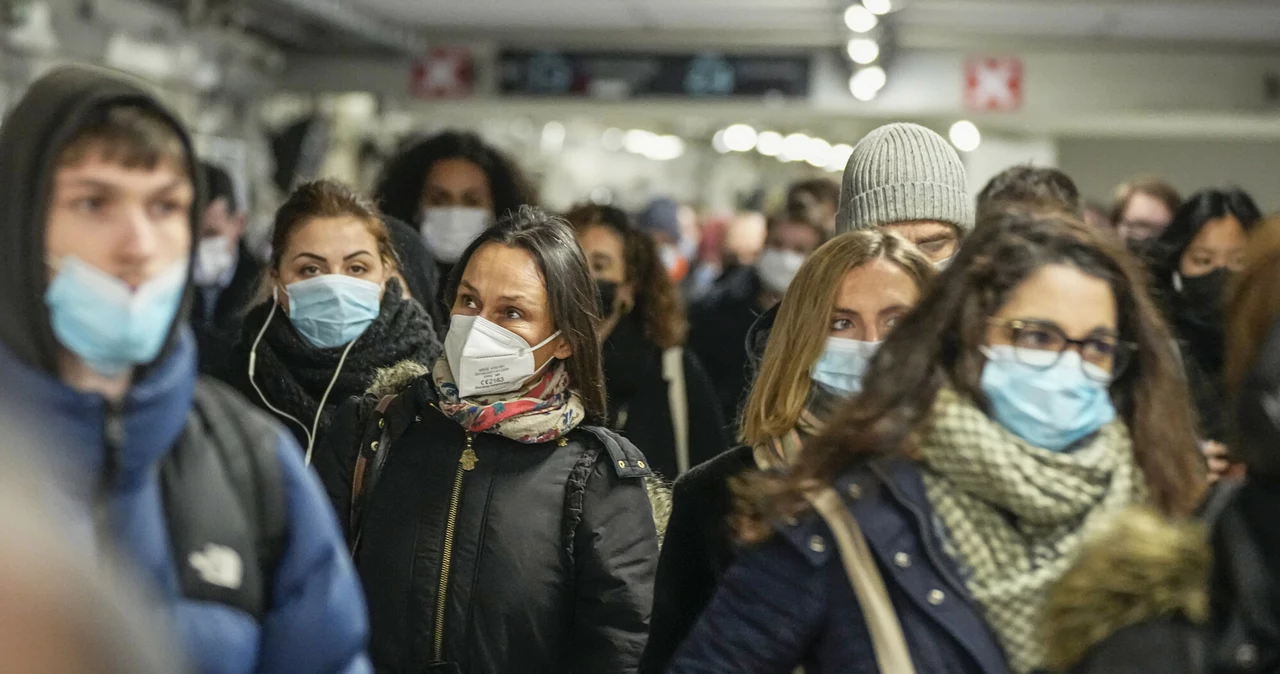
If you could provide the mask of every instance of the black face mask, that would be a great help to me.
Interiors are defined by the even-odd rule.
[[[1206,274],[1192,277],[1179,274],[1176,285],[1179,293],[1188,304],[1207,306],[1221,307],[1224,302],[1226,290],[1233,274],[1225,267],[1218,267]]]
[[[618,288],[618,284],[616,282],[601,280],[596,280],[596,290],[597,298],[599,303],[600,315],[602,319],[610,319],[614,314]]]

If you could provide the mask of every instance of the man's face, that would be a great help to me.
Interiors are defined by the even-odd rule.
[[[952,224],[933,221],[912,221],[881,226],[882,230],[898,234],[917,246],[926,257],[935,264],[947,260],[955,255],[959,246],[959,234],[957,228]]]
[[[136,288],[181,260],[188,258],[192,242],[190,211],[195,196],[192,182],[185,172],[165,161],[150,169],[131,169],[105,160],[91,152],[84,161],[57,169],[46,227],[47,262],[56,266],[62,258],[70,255]]]
[[[245,216],[232,213],[227,200],[223,198],[218,198],[211,201],[202,215],[200,226],[200,238],[222,237],[231,242],[232,246],[238,245],[245,229]]]

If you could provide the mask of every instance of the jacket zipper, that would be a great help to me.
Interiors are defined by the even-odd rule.
[[[473,470],[478,460],[473,448],[473,433],[465,431],[466,444],[458,463],[447,515],[440,576],[437,592],[432,660],[436,662],[442,661],[447,593],[451,569],[451,562],[464,477],[465,473]]]
[[[107,542],[111,540],[109,502],[113,491],[119,479],[120,467],[120,456],[126,439],[123,412],[123,405],[108,400],[105,405],[104,430],[104,461],[94,497],[93,509],[95,534],[103,551],[107,549]]]

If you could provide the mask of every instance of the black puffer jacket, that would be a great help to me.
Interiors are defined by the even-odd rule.
[[[314,463],[348,532],[353,470],[359,445],[378,439],[377,424],[368,424],[379,394],[400,391],[382,419],[397,433],[376,487],[365,502],[356,564],[367,593],[372,629],[371,653],[377,672],[415,674],[424,672],[594,674],[635,672],[647,637],[659,540],[644,478],[650,474],[643,456],[623,439],[606,432],[607,442],[581,427],[560,441],[527,446],[493,434],[469,434],[435,408],[436,394],[430,377],[417,367],[386,374],[375,393],[344,405]],[[476,461],[462,460],[468,445]]]

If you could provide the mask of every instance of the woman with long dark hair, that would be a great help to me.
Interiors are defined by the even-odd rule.
[[[1131,503],[1149,503],[1169,514],[1188,514],[1199,501],[1204,484],[1189,404],[1169,335],[1132,260],[1113,239],[1067,216],[1008,213],[980,226],[913,312],[900,323],[874,357],[862,390],[801,453],[789,475],[755,483],[739,521],[741,538],[755,546],[743,550],[674,661],[671,672],[790,672],[799,664],[812,671],[1028,673],[1042,664],[1044,653],[1038,630],[1045,592],[1066,570],[1088,532]]]
[[[599,293],[603,317],[600,328],[610,427],[617,430],[643,450],[657,472],[671,480],[728,448],[729,437],[713,386],[696,355],[684,348],[688,328],[683,306],[677,290],[660,259],[654,241],[632,224],[625,212],[613,207],[586,205],[573,208],[567,216],[586,255]]]
[[[597,294],[584,257],[567,223],[528,207],[506,217],[480,235],[461,256],[448,290],[452,318],[443,356],[427,368],[411,362],[386,372],[367,397],[344,406],[325,446],[317,453],[316,467],[345,526],[368,598],[372,627],[371,656],[379,672],[627,672],[635,669],[647,636],[658,537],[644,479],[652,474],[645,457],[624,439],[598,426],[606,411],[596,328]]]
[[[1172,222],[1153,245],[1151,268],[1156,293],[1162,302],[1165,314],[1177,340],[1185,371],[1200,419],[1200,433],[1211,456],[1222,454],[1228,439],[1224,413],[1226,409],[1226,391],[1224,383],[1224,366],[1226,354],[1224,305],[1228,286],[1243,264],[1247,235],[1261,219],[1261,213],[1249,195],[1239,189],[1207,190],[1194,194],[1176,212]]]

